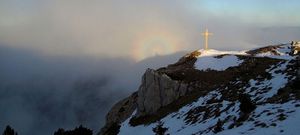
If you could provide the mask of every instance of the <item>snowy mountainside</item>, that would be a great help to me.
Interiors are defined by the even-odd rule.
[[[297,128],[300,123],[300,99],[299,80],[300,72],[299,67],[300,63],[299,54],[293,55],[293,49],[290,43],[281,45],[269,46],[248,51],[242,51],[236,52],[232,51],[200,50],[195,51],[181,58],[177,63],[155,70],[147,71],[143,77],[141,86],[138,91],[126,100],[120,101],[108,114],[106,127],[102,128],[101,134],[115,134],[126,135],[130,134],[143,135],[159,134],[184,135],[219,134],[221,135],[234,134],[283,134],[290,135],[297,134]],[[152,72],[154,75],[146,75]],[[110,119],[114,116],[114,120]]]

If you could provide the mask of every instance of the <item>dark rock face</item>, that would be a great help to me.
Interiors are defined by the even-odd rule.
[[[116,131],[118,131],[120,127],[119,124],[123,122],[128,118],[130,117],[133,112],[136,108],[137,97],[137,93],[135,92],[130,96],[122,100],[115,104],[112,108],[108,113],[106,117],[106,124],[101,130],[99,134],[102,135],[114,135]]]
[[[223,126],[223,123],[219,120],[221,119],[219,119],[213,130],[214,133],[217,133],[222,131],[223,130],[224,130],[222,126]]]
[[[241,94],[239,97],[239,102],[241,103],[240,106],[240,111],[246,114],[251,113],[254,109],[255,111],[256,106],[251,100],[250,95],[246,94]]]
[[[122,100],[115,104],[107,115],[106,118],[106,122],[109,124],[117,123],[122,122],[128,118],[133,112],[136,108],[137,93],[135,92],[130,96]]]
[[[168,128],[163,127],[163,123],[161,122],[159,122],[157,126],[151,130],[156,134],[154,135],[168,135],[170,134],[166,134],[166,133],[168,129]]]

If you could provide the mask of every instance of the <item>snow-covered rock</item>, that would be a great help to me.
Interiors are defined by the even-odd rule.
[[[293,49],[292,48],[291,44],[282,44],[280,45],[276,45],[264,47],[248,51],[246,53],[256,57],[267,57],[279,59],[283,59],[288,60],[293,58],[294,57],[289,54],[291,54]]]

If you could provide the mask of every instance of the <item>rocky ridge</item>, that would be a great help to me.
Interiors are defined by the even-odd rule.
[[[250,115],[252,111],[255,110],[256,106],[279,102],[285,103],[300,99],[299,87],[296,85],[300,78],[299,61],[299,55],[291,53],[294,51],[290,43],[281,45],[269,46],[253,50],[236,53],[228,52],[220,53],[210,56],[217,59],[221,59],[227,55],[233,55],[243,62],[237,66],[230,67],[223,71],[219,71],[208,69],[204,70],[200,70],[195,67],[195,62],[208,53],[204,51],[195,51],[181,58],[178,62],[156,70],[148,69],[143,76],[141,85],[138,91],[127,98],[122,100],[115,105],[108,114],[106,118],[106,124],[99,134],[115,134],[122,133],[125,126],[139,127],[139,125],[148,124],[152,125],[156,122],[171,116],[181,119],[185,122],[185,126],[200,123],[204,124],[210,119],[215,118],[215,123],[205,129],[193,133],[202,134],[212,132],[220,132],[224,130],[224,125],[231,123],[228,127],[229,130],[240,126],[243,121],[255,118],[254,114]],[[200,98],[206,98],[205,102],[201,101],[206,106],[195,106],[184,112],[180,114],[180,110],[191,103],[199,102]],[[233,113],[222,119],[217,117],[222,115],[227,111],[232,108],[237,110],[241,114]],[[273,82],[280,78],[283,83],[275,88]],[[253,110],[245,111],[242,107],[238,108],[238,106],[253,106]],[[254,125],[270,126],[273,122],[269,125],[258,122]],[[189,128],[182,128],[177,131],[184,131]],[[248,99],[246,101],[240,99]],[[186,131],[182,133],[188,134]]]

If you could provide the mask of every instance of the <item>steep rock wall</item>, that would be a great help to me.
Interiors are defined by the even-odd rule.
[[[186,93],[190,91],[188,84],[186,84],[180,81],[175,81],[171,79],[171,78],[164,74],[161,74],[156,71],[152,69],[147,69],[147,70],[143,76],[142,81],[142,83],[138,91],[137,108],[137,116],[143,116],[147,114],[151,114],[155,113],[158,109],[171,103],[176,100],[180,97],[185,95]]]

